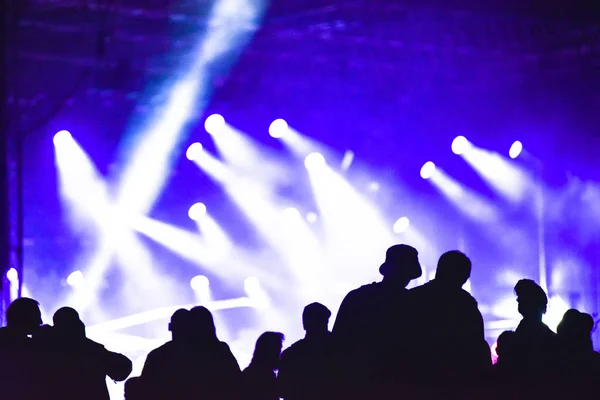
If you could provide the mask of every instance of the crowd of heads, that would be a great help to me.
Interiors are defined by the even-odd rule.
[[[548,305],[547,293],[534,280],[524,279],[517,282],[514,289],[522,320],[515,330],[502,333],[496,343],[497,362],[493,364],[489,346],[485,339],[484,322],[476,301],[463,287],[471,275],[472,261],[460,251],[448,251],[439,258],[435,278],[426,284],[407,290],[409,283],[422,275],[418,251],[406,244],[389,247],[380,270],[382,281],[364,285],[348,293],[341,304],[331,331],[329,327],[331,312],[324,304],[312,303],[305,307],[301,317],[306,336],[284,350],[284,335],[279,332],[265,332],[257,339],[251,363],[242,370],[227,344],[219,340],[212,313],[204,306],[176,310],[168,324],[171,340],[148,354],[140,377],[131,377],[132,363],[126,356],[111,351],[86,337],[85,325],[75,309],[64,306],[53,315],[53,325],[43,325],[38,301],[26,298],[15,299],[6,312],[7,326],[0,329],[0,390],[12,400],[64,399],[109,400],[106,378],[125,382],[125,400],[199,399],[298,400],[400,398],[539,398],[588,397],[595,392],[595,379],[600,370],[600,357],[594,350],[591,337],[595,323],[590,315],[573,309],[566,312],[555,333],[542,320]]]

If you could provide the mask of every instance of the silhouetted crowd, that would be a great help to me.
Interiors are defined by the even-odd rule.
[[[555,333],[542,322],[549,301],[544,290],[532,280],[520,280],[515,287],[519,312],[523,318],[516,330],[502,333],[497,342],[498,361],[493,365],[490,349],[484,337],[484,323],[476,301],[463,287],[471,275],[471,260],[460,251],[450,251],[440,256],[434,280],[408,291],[408,284],[422,275],[417,250],[407,245],[396,245],[388,249],[385,262],[379,270],[384,280],[352,290],[342,302],[331,333],[328,328],[331,311],[320,303],[307,304],[302,315],[305,337],[282,352],[284,334],[266,331],[258,338],[250,365],[242,371],[227,344],[218,339],[212,314],[203,306],[175,311],[168,326],[173,339],[148,354],[141,376],[129,378],[125,384],[125,400],[237,400],[406,399],[573,398],[596,397],[596,383],[600,376],[600,356],[594,351],[591,336],[595,323],[591,316],[573,309],[566,312]],[[66,307],[55,312],[52,326],[42,325],[39,304],[33,299],[19,298],[7,310],[7,326],[0,329],[0,398],[11,400],[109,400],[105,377],[124,382],[131,373],[133,364],[126,356],[111,351],[86,337],[85,327],[76,310]]]

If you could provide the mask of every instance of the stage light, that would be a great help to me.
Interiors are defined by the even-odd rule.
[[[208,133],[212,135],[218,134],[218,133],[222,132],[226,124],[224,119],[221,115],[217,114],[211,114],[205,121],[205,128]]]
[[[269,133],[271,137],[276,138],[282,138],[288,133],[289,129],[289,127],[286,121],[282,119],[276,119],[270,124],[269,129]]]
[[[408,229],[410,225],[410,220],[406,217],[401,217],[394,223],[393,228],[393,232],[397,234],[403,233],[404,232]]]
[[[515,141],[511,146],[509,152],[509,154],[510,158],[514,159],[518,157],[521,153],[523,149],[523,146],[521,142],[519,141]]]
[[[84,279],[83,273],[82,272],[78,270],[71,273],[67,278],[67,284],[72,287],[79,287],[83,283]]]
[[[308,223],[313,224],[317,222],[318,218],[317,214],[313,212],[308,212],[306,215],[306,219]]]
[[[288,218],[300,218],[301,216],[300,212],[295,208],[291,207],[284,209],[282,212],[283,215]]]
[[[423,179],[428,179],[432,177],[436,169],[436,167],[434,163],[430,161],[426,163],[425,163],[421,169],[420,174]]]
[[[314,152],[306,156],[305,161],[305,167],[310,170],[316,169],[321,167],[325,165],[325,159],[323,155],[319,153]]]
[[[200,275],[193,277],[190,281],[190,285],[193,290],[197,292],[205,292],[209,289],[210,285],[208,278],[205,276]]]
[[[186,152],[186,156],[188,160],[192,161],[197,159],[202,151],[203,151],[203,147],[201,143],[195,142],[189,146]]]
[[[198,221],[203,217],[206,215],[207,210],[206,206],[202,203],[194,203],[190,208],[188,212],[188,217],[194,221]]]
[[[66,130],[61,130],[54,135],[53,142],[56,147],[58,147],[62,145],[64,145],[72,140],[72,136],[70,132]]]
[[[471,145],[469,141],[463,136],[458,136],[453,140],[452,145],[452,149],[453,153],[459,155],[463,154],[468,151]]]
[[[18,273],[16,269],[15,268],[11,268],[7,271],[6,276],[7,280],[12,283],[18,281]]]

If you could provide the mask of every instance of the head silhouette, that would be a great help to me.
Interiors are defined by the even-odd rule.
[[[204,343],[208,343],[218,341],[213,315],[205,306],[196,306],[189,311],[190,326],[191,328],[190,334],[197,340]]]
[[[172,341],[178,341],[185,340],[191,336],[191,322],[190,311],[183,309],[178,309],[172,316],[169,323],[168,328],[172,335]]]
[[[401,244],[390,247],[386,252],[386,257],[385,261],[381,266],[379,270],[384,277],[384,281],[389,282],[393,282],[406,287],[411,280],[419,278],[422,274],[422,269],[418,257],[418,251],[414,248],[407,245]]]
[[[258,366],[274,371],[278,369],[282,348],[284,337],[283,333],[275,332],[266,332],[261,334],[257,341],[251,363],[251,365]]]
[[[28,298],[20,298],[13,301],[8,308],[6,313],[7,325],[9,328],[19,332],[19,333],[27,335],[31,334],[39,328],[42,323],[41,314],[39,304],[36,300]]]
[[[548,300],[547,296],[543,289],[536,283],[532,280],[527,279],[523,279],[518,281],[514,289],[517,296],[518,308],[519,313],[523,316],[524,319],[533,320],[540,322],[542,321],[543,314],[546,314]]]
[[[448,286],[460,288],[466,283],[470,276],[471,272],[471,261],[465,254],[459,251],[453,250],[454,251],[449,251],[443,254],[438,261],[436,272],[435,280]]]
[[[78,312],[74,309],[70,307],[63,307],[56,311],[53,317],[53,321],[54,327],[59,334],[70,337],[85,337],[85,325],[80,319]]]
[[[516,335],[514,331],[505,331],[498,337],[496,347],[496,352],[499,358],[499,361],[504,364],[511,363],[513,362],[517,352],[516,345]]]
[[[573,348],[578,348],[582,350],[593,350],[593,343],[591,337],[595,324],[593,318],[588,314],[579,312],[578,310],[570,309],[564,315],[557,328],[557,332],[560,338],[567,344]]]
[[[307,334],[307,335],[320,334],[328,332],[329,319],[331,315],[331,311],[327,307],[322,304],[316,302],[305,306],[302,317],[303,321],[303,326]]]

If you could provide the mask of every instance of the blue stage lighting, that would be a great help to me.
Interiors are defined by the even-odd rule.
[[[305,159],[305,167],[310,170],[315,169],[316,169],[325,165],[325,159],[323,155],[319,153],[313,152],[315,153],[310,153]]]
[[[209,134],[214,135],[218,134],[222,132],[226,125],[225,120],[222,115],[216,114],[211,114],[205,121],[205,129]]]
[[[203,147],[201,143],[195,142],[189,146],[186,152],[186,155],[187,159],[192,161],[197,159],[200,154],[203,150]]]
[[[282,138],[288,133],[289,129],[289,127],[286,121],[282,119],[276,119],[270,124],[269,129],[269,133],[271,137],[276,138]]]
[[[195,204],[191,206],[188,212],[188,217],[194,221],[198,221],[203,218],[206,214],[207,210],[206,206],[202,203],[195,203]]]
[[[515,141],[511,146],[509,152],[509,154],[510,158],[514,159],[518,157],[521,153],[523,149],[523,146],[521,142],[519,141]]]
[[[452,145],[452,149],[453,153],[459,155],[463,154],[469,150],[470,146],[470,142],[463,136],[458,136],[453,140]]]
[[[421,169],[420,174],[423,179],[428,179],[432,177],[436,169],[436,165],[432,162],[430,161],[426,163],[425,163]]]
[[[61,130],[54,135],[53,142],[56,147],[58,147],[72,141],[72,136],[70,132],[66,130]]]
[[[410,224],[410,220],[406,217],[401,217],[394,223],[393,228],[393,232],[397,234],[403,233],[404,232],[409,228]]]

